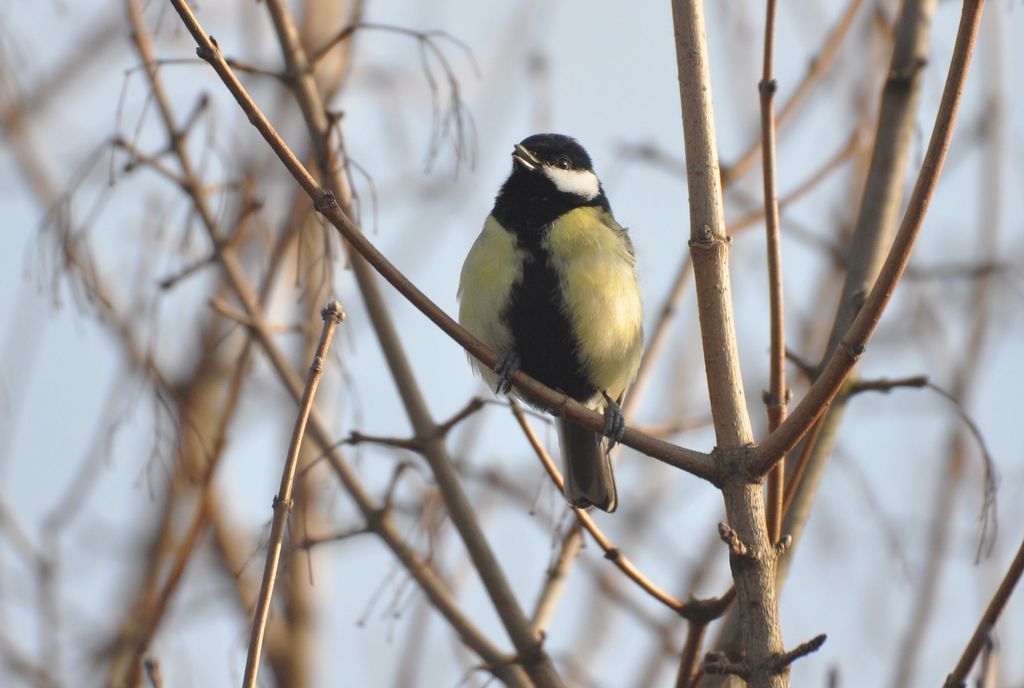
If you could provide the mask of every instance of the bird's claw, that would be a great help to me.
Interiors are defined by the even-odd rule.
[[[517,353],[513,351],[509,351],[500,355],[493,371],[498,375],[498,381],[495,390],[496,394],[506,394],[512,390],[512,376],[521,368],[521,359]]]
[[[608,448],[609,453],[615,445],[620,442],[624,433],[626,426],[625,419],[619,404],[605,394],[606,406],[604,414],[604,422],[603,435],[609,439]]]

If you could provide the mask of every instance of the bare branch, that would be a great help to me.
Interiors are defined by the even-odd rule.
[[[779,207],[776,174],[776,127],[774,107],[774,98],[777,88],[773,75],[774,39],[776,0],[768,0],[766,7],[763,70],[759,90],[760,95],[763,174],[763,191],[766,225],[766,250],[768,267],[770,319],[770,378],[769,389],[764,398],[769,421],[769,432],[774,431],[786,418],[790,396],[787,385],[785,367],[786,359],[783,286]],[[767,512],[767,525],[770,539],[774,544],[781,536],[785,463],[783,459],[773,468],[768,477]]]
[[[1014,589],[1024,574],[1024,540],[1020,546],[1004,577],[992,598],[952,673],[947,678],[943,688],[960,688],[965,685],[966,678],[978,655],[1003,611]]]
[[[293,507],[292,494],[300,448],[315,396],[324,368],[324,361],[336,328],[347,317],[338,301],[331,301],[321,312],[324,324],[302,396],[282,474],[280,487],[273,504],[274,514],[260,594],[257,604],[250,639],[243,685],[249,688],[255,687],[272,595],[283,545],[285,524]]]
[[[857,362],[888,304],[905,268],[924,220],[926,211],[937,184],[952,134],[978,30],[984,0],[968,0],[964,4],[950,68],[927,152],[900,228],[878,277],[865,302],[817,380],[787,420],[756,449],[751,461],[751,468],[758,473],[766,472],[807,433],[821,415]]]

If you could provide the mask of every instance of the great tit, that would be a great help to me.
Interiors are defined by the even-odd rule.
[[[621,436],[624,424],[618,403],[637,372],[643,346],[642,309],[632,245],[626,230],[613,217],[608,200],[585,149],[574,139],[560,134],[536,134],[514,146],[512,169],[462,267],[458,294],[460,324],[501,355],[495,371],[475,362],[486,381],[499,393],[511,391],[510,377],[517,369],[593,409],[605,405],[605,435],[609,437],[608,450]],[[592,505],[611,513],[617,507],[617,495],[610,460],[597,434],[559,418],[559,432],[565,470],[565,496],[570,504],[584,509]]]

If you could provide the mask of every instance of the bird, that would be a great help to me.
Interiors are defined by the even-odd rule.
[[[511,378],[517,369],[595,410],[604,407],[607,452],[599,435],[560,417],[557,422],[563,459],[565,499],[574,507],[614,511],[619,503],[609,453],[626,428],[619,404],[626,389],[636,376],[643,348],[643,312],[633,246],[627,231],[613,217],[611,206],[587,152],[573,137],[546,132],[527,137],[513,147],[511,173],[500,188],[491,211],[464,262],[458,287],[459,324],[500,355],[494,370],[472,358],[485,380],[499,394],[512,392]]]

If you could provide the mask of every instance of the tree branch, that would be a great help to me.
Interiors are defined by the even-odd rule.
[[[966,678],[978,655],[1003,611],[1014,589],[1024,574],[1024,539],[1021,544],[1003,579],[993,596],[952,673],[947,678],[943,688],[962,688],[965,684]]]
[[[766,660],[784,652],[774,586],[777,555],[768,535],[763,491],[760,481],[749,479],[746,474],[747,456],[753,437],[742,384],[731,299],[727,236],[724,219],[702,1],[698,0],[672,0],[685,150],[690,218],[690,241],[707,380],[717,442],[716,457],[723,475],[720,483],[725,503],[729,531],[736,535],[729,558],[737,595],[747,657],[751,671],[747,678],[754,688],[781,688],[789,683],[786,674],[772,670]]]
[[[272,595],[283,545],[285,525],[293,507],[292,496],[300,448],[315,396],[324,368],[324,363],[335,329],[346,317],[341,305],[335,300],[325,306],[321,313],[324,323],[302,395],[290,442],[278,492],[273,501],[273,517],[262,581],[252,627],[243,682],[244,688],[254,688],[256,684],[264,635],[269,614]]]
[[[766,13],[762,80],[759,85],[762,141],[763,181],[770,310],[770,387],[764,398],[769,422],[769,432],[774,431],[785,419],[788,410],[789,392],[786,381],[785,330],[779,207],[776,173],[776,127],[773,98],[778,87],[773,77],[774,34],[776,5],[775,0],[767,0]],[[767,512],[769,537],[773,543],[778,542],[781,536],[784,478],[784,461],[780,461],[769,474]]]
[[[800,441],[826,409],[857,362],[876,327],[905,269],[939,178],[951,138],[972,55],[984,0],[965,0],[950,67],[927,152],[900,228],[878,277],[865,302],[818,378],[787,420],[755,450],[750,466],[755,472],[761,474],[768,470]]]

